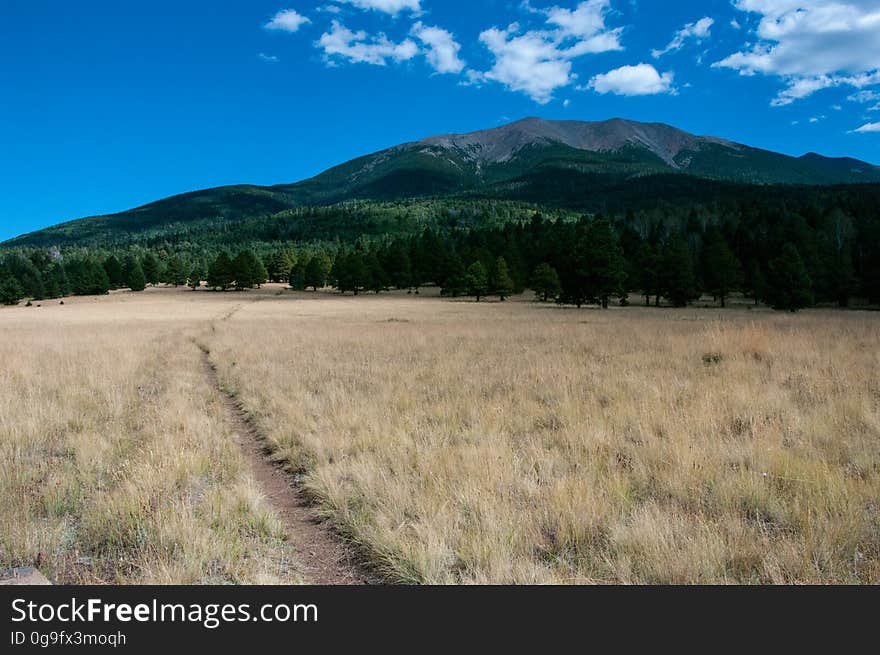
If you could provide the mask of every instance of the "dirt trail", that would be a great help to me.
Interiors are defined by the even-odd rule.
[[[236,398],[224,390],[220,382],[216,367],[211,361],[208,349],[201,347],[207,374],[212,385],[222,397],[226,406],[229,422],[237,436],[242,450],[250,464],[254,478],[285,528],[289,541],[295,550],[296,568],[308,584],[321,585],[345,585],[380,584],[379,580],[363,565],[353,551],[331,527],[321,522],[316,511],[312,508],[302,488],[297,485],[295,479],[269,458],[264,439],[252,420]]]

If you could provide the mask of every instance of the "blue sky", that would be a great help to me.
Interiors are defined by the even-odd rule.
[[[597,120],[615,117],[665,122],[699,134],[709,134],[794,155],[815,151],[831,156],[848,155],[880,164],[880,0],[653,0],[523,1],[483,0],[291,0],[232,2],[193,0],[109,1],[1,0],[0,15],[0,239],[73,218],[122,210],[180,192],[231,183],[273,184],[297,181],[354,157],[428,135],[485,128],[533,115],[556,119]]]

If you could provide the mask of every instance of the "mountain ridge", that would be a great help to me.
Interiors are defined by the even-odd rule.
[[[335,204],[347,200],[386,200],[467,194],[499,198],[528,197],[532,202],[552,201],[540,195],[549,180],[566,179],[566,198],[584,198],[610,184],[618,187],[643,176],[686,175],[701,180],[766,185],[771,184],[832,185],[880,181],[880,167],[848,157],[829,158],[810,151],[797,158],[711,136],[698,136],[662,123],[645,123],[618,118],[596,122],[547,120],[531,117],[504,125],[468,133],[439,135],[398,145],[348,161],[301,182],[271,186],[237,185],[184,193],[123,212],[74,220],[6,241],[5,246],[50,242],[53,236],[66,243],[76,242],[79,234],[131,233],[167,224],[207,220],[250,220],[298,207]]]

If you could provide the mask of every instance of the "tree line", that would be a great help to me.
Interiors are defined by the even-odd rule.
[[[655,212],[608,217],[599,214],[568,221],[535,213],[526,220],[480,227],[442,229],[434,226],[414,236],[361,239],[354,243],[282,244],[272,249],[192,254],[145,250],[109,253],[38,250],[10,253],[0,263],[0,302],[105,293],[112,288],[129,288],[137,292],[152,284],[207,286],[218,291],[250,289],[267,281],[288,283],[294,289],[319,289],[329,285],[344,293],[358,294],[436,285],[448,296],[470,296],[480,300],[491,294],[503,299],[531,287],[541,300],[574,305],[625,303],[633,292],[642,296],[645,304],[684,306],[708,292],[724,306],[735,292],[776,308],[793,311],[820,302],[846,306],[855,298],[872,303],[880,303],[880,218],[861,208],[849,213],[836,202],[826,206],[808,206],[797,211],[761,205],[744,205],[737,211],[720,215],[697,209],[669,213]]]

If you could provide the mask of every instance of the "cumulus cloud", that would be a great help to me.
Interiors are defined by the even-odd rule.
[[[260,52],[257,57],[264,62],[273,63],[277,63],[279,60],[278,56],[270,55]]]
[[[601,94],[610,93],[625,96],[635,96],[674,93],[673,81],[674,75],[670,71],[661,75],[651,64],[642,63],[634,66],[625,66],[593,77],[587,86]]]
[[[823,89],[846,85],[862,88],[880,82],[880,0],[735,0],[734,5],[738,10],[759,15],[760,19],[756,32],[759,41],[717,62],[713,66],[733,69],[744,75],[761,74],[780,77],[787,85],[770,104],[777,106],[787,105]]]
[[[620,30],[606,27],[606,17],[610,7],[610,0],[588,0],[571,9],[554,6],[548,9],[537,9],[525,4],[528,11],[542,16],[544,23],[540,29],[524,29],[517,23],[510,24],[506,29],[492,28],[481,33],[480,40],[493,56],[495,64],[487,71],[468,71],[471,82],[495,81],[511,90],[525,93],[541,105],[551,101],[556,90],[572,84],[577,77],[572,71],[572,60],[586,55],[623,49],[620,43]]]
[[[858,128],[853,132],[860,133],[880,133],[880,122],[876,123],[868,123]]]
[[[330,31],[323,34],[316,44],[323,51],[325,60],[332,63],[339,59],[343,59],[353,63],[364,63],[383,66],[387,64],[389,60],[400,62],[412,59],[418,55],[419,49],[415,42],[410,39],[397,43],[389,40],[385,34],[369,35],[364,31],[353,32],[339,22],[333,20]]]
[[[411,34],[420,40],[427,48],[425,55],[428,62],[437,73],[461,73],[465,66],[465,62],[459,56],[461,48],[460,44],[456,42],[452,33],[439,27],[426,26],[419,22],[413,26]]]
[[[339,2],[351,5],[364,10],[375,10],[395,16],[402,11],[408,10],[414,13],[421,13],[421,0],[336,0]]]
[[[302,25],[310,23],[310,19],[300,14],[296,11],[292,9],[285,9],[277,13],[269,22],[264,25],[264,28],[268,30],[276,30],[294,33],[298,31]]]
[[[679,50],[684,46],[687,41],[693,39],[699,42],[711,35],[711,28],[714,24],[715,20],[709,17],[705,17],[695,22],[687,24],[677,32],[668,45],[663,50],[653,50],[652,54],[654,58],[659,58],[667,53]]]

